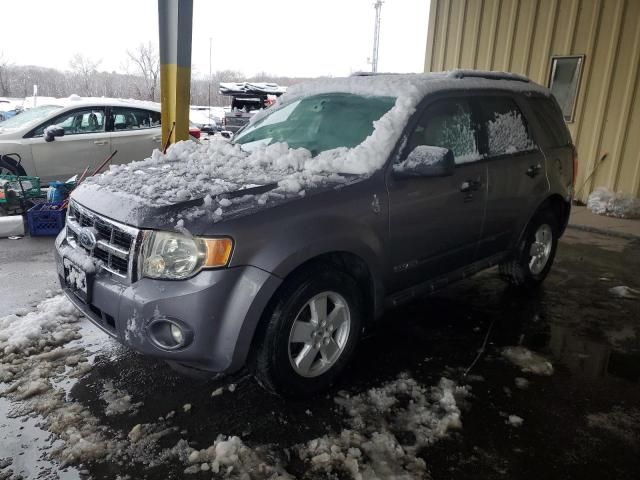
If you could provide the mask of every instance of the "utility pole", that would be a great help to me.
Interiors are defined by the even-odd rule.
[[[374,29],[374,39],[372,61],[371,60],[372,68],[372,72],[374,73],[378,71],[378,65],[379,43],[380,30],[381,10],[382,4],[384,3],[383,0],[377,0],[374,6],[376,11]]]
[[[193,0],[157,0],[158,5],[161,87],[161,107],[162,145],[168,145],[177,141],[189,139],[189,120],[192,32]]]
[[[208,118],[210,122],[211,120],[211,94],[212,72],[212,39],[210,36],[209,41],[209,68],[208,91]]]

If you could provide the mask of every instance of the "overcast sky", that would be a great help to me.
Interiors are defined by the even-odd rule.
[[[366,60],[371,57],[374,20],[373,0],[194,0],[192,61],[195,74],[207,74],[209,70],[209,37],[213,44],[212,71],[232,69],[250,75],[260,72],[290,76],[347,75],[354,71],[371,69]],[[150,40],[158,43],[157,0],[67,0],[61,1],[3,0],[1,8],[0,53],[13,64],[46,66],[67,70],[72,55],[79,53],[101,61],[99,69],[123,71],[125,67],[125,52],[140,43]],[[379,66],[380,71],[418,72],[423,70],[429,0],[386,0],[382,8]]]

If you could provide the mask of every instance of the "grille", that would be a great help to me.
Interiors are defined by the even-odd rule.
[[[134,254],[139,231],[134,228],[109,220],[82,207],[75,202],[70,202],[66,223],[67,227],[67,240],[73,248],[84,250],[87,254],[101,261],[101,268],[123,279],[134,281]],[[80,244],[79,237],[83,228],[91,229],[96,239],[96,243],[93,249],[88,249]]]

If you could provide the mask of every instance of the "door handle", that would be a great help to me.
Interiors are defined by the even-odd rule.
[[[543,167],[539,164],[535,165],[531,165],[526,171],[526,175],[530,177],[531,178],[533,178],[539,174],[542,168]]]
[[[467,193],[473,191],[477,191],[481,186],[482,185],[480,181],[476,180],[468,179],[463,182],[460,186],[460,192]]]
[[[95,140],[93,143],[96,145],[104,145],[108,144],[108,141],[106,140]]]

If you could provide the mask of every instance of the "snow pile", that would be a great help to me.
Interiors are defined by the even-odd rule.
[[[105,409],[105,415],[110,416],[117,415],[129,412],[136,415],[138,407],[142,406],[142,402],[132,404],[131,400],[131,396],[121,390],[115,388],[112,381],[107,381],[103,387],[103,391],[100,396],[100,397],[107,405]]]
[[[615,193],[604,187],[599,187],[592,192],[588,197],[587,206],[592,212],[597,214],[621,218],[630,218],[628,219],[640,218],[640,199],[628,194],[619,193]]]
[[[252,449],[246,446],[239,437],[219,435],[212,446],[199,450],[189,447],[184,440],[179,441],[177,445],[170,451],[172,455],[179,458],[182,462],[190,465],[185,469],[184,474],[195,474],[201,472],[211,472],[223,477],[235,476],[242,478],[283,480],[293,478],[276,462],[268,462],[267,453],[260,448]]]
[[[54,347],[65,343],[77,337],[78,321],[81,315],[63,295],[59,295],[45,300],[38,305],[34,311],[22,316],[11,314],[0,318],[0,360],[4,368],[15,359],[26,357],[40,352],[49,350]],[[0,381],[8,381],[4,375],[0,375]]]
[[[516,346],[512,347],[506,347],[502,350],[502,354],[505,358],[518,367],[524,372],[527,372],[539,375],[544,375],[548,376],[553,374],[554,370],[552,364],[544,357],[521,346]]]
[[[401,375],[397,380],[352,397],[344,395],[335,400],[350,417],[348,423],[351,428],[343,431],[337,435],[329,435],[309,442],[299,448],[300,458],[309,464],[311,470],[326,475],[339,472],[347,472],[355,479],[382,478],[410,479],[425,476],[427,469],[426,463],[415,455],[420,448],[433,443],[446,435],[449,430],[461,428],[460,410],[457,402],[469,396],[470,387],[460,387],[450,380],[443,377],[437,386],[425,387],[406,375]]]
[[[638,297],[638,291],[634,289],[627,286],[617,286],[609,289],[609,293],[617,297],[622,298],[628,298],[633,299]]]
[[[516,415],[509,415],[507,421],[508,424],[514,427],[520,427],[524,422],[524,420],[520,417]]]
[[[591,414],[587,415],[587,422],[590,428],[597,428],[608,432],[630,443],[635,446],[639,446],[640,432],[640,410],[636,408],[625,409],[620,406],[616,406],[609,412],[604,412]]]
[[[138,201],[149,205],[160,206],[195,199],[203,199],[204,208],[220,217],[224,209],[233,203],[246,200],[242,198],[228,199],[224,194],[262,185],[273,185],[273,189],[266,196],[278,196],[282,197],[304,195],[304,189],[326,184],[341,184],[348,180],[339,174],[319,174],[309,166],[315,161],[306,149],[291,149],[283,143],[257,147],[251,154],[221,137],[216,136],[208,142],[199,144],[191,141],[178,142],[169,149],[166,155],[155,149],[150,159],[111,167],[109,171],[87,180],[87,184],[92,184],[125,194]],[[323,152],[328,155],[338,154]]]

